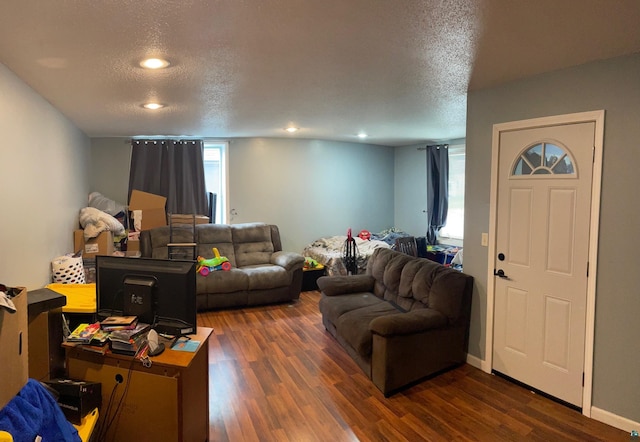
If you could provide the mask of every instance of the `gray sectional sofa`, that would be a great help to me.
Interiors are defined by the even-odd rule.
[[[230,271],[214,271],[205,276],[197,274],[197,307],[198,311],[223,308],[248,306],[291,301],[299,298],[302,284],[302,272],[304,257],[298,253],[282,251],[278,226],[261,223],[248,223],[231,225],[211,224],[199,224],[195,226],[195,235],[189,230],[174,229],[172,242],[183,243],[196,242],[196,254],[208,259],[214,257],[213,247],[217,248],[221,256],[227,257],[232,267]],[[140,232],[140,250],[143,257],[167,259],[169,255],[170,232],[169,227],[161,227]]]
[[[365,274],[346,276],[324,276],[317,280],[322,296],[319,305],[324,326],[336,339],[385,396],[389,396],[399,390],[437,372],[464,362],[467,350],[473,277],[426,259],[413,257],[393,250],[380,248],[369,258]]]

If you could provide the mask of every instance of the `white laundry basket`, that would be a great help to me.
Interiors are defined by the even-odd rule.
[[[81,256],[77,257],[70,255],[66,255],[55,258],[52,262],[52,282],[66,284],[85,284],[85,275],[84,271],[83,260]]]

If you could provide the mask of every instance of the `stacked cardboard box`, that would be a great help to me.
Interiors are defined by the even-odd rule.
[[[127,242],[127,252],[139,252],[140,248],[139,243],[139,231],[146,230],[167,225],[166,210],[166,198],[161,196],[137,190],[133,190],[129,202],[129,207],[132,229],[130,230]]]
[[[170,214],[170,220],[172,224],[176,225],[193,224],[191,223],[200,224],[209,224],[209,217],[202,215],[178,214]]]
[[[134,212],[140,215],[140,226],[135,230],[146,230],[167,225],[166,210],[166,198],[161,196],[137,190],[133,190],[129,202],[129,211]]]
[[[74,230],[74,252],[82,251],[83,258],[91,258],[100,255],[112,255],[115,249],[114,244],[113,233],[110,231],[101,232],[96,238],[92,238],[86,241],[84,237],[84,232],[82,229]]]

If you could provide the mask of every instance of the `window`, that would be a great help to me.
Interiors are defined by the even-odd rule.
[[[227,163],[227,155],[228,143],[224,142],[204,140],[203,156],[206,190],[217,195],[216,199],[215,216],[215,223],[220,224],[226,223],[227,191],[227,172],[228,168]]]
[[[448,212],[446,224],[439,232],[439,237],[446,242],[446,239],[457,239],[462,240],[464,231],[464,199],[465,177],[465,145],[450,145],[448,149],[449,155],[449,179]]]
[[[514,176],[543,175],[570,175],[575,177],[575,172],[573,162],[566,151],[563,148],[551,143],[538,143],[529,148],[523,153],[519,157],[514,167],[512,174]]]

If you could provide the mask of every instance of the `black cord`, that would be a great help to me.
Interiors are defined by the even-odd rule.
[[[175,323],[179,323],[186,326],[191,326],[193,325],[181,319],[176,318],[164,317],[157,316],[156,319],[158,321],[171,322]]]
[[[116,383],[111,393],[105,414],[98,432],[96,442],[103,442],[106,438],[107,433],[115,419],[119,416],[123,401],[127,394],[133,369],[133,365],[135,361],[133,357],[128,370],[127,381],[125,385],[125,388],[113,413],[110,419],[109,416],[111,413],[111,409],[114,402],[115,393],[117,388],[120,383]]]
[[[129,387],[131,380],[133,370],[133,366],[135,362],[135,357],[132,357],[130,365],[128,370],[127,379],[124,390],[121,396],[117,406],[110,421],[108,423],[106,428],[108,432],[108,430],[117,418],[116,426],[115,424],[113,435],[115,436],[115,432],[116,432],[120,416],[120,412],[125,398],[127,395]]]
[[[113,388],[109,397],[106,409],[104,413],[104,417],[96,432],[96,442],[103,442],[105,435],[102,433],[105,433],[105,425],[106,419],[109,414],[115,393],[120,383],[117,381]]]

